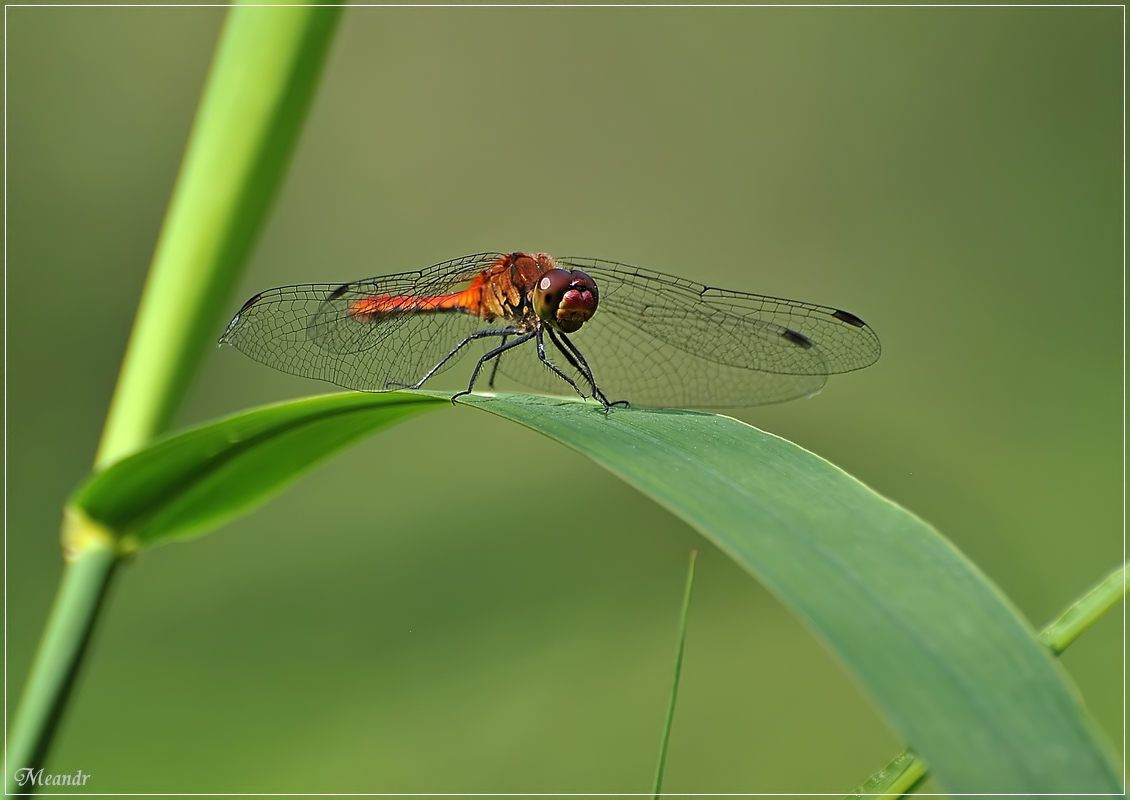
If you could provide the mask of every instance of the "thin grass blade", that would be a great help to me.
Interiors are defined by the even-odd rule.
[[[653,789],[653,799],[660,798],[668,748],[676,705],[684,651],[690,603],[693,586],[697,551],[692,551],[689,565],[680,618],[678,643],[675,664],[673,681],[663,733]]]

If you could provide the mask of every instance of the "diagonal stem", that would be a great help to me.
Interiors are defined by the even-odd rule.
[[[660,797],[666,757],[676,704],[683,657],[684,652],[690,601],[692,592],[697,551],[692,551],[691,555],[680,620],[679,636],[673,682],[663,734],[654,783],[653,797],[656,800]]]
[[[273,7],[238,3],[228,14],[159,241],[95,463],[103,468],[136,450],[166,427],[218,322],[219,313],[262,224],[298,136],[342,9],[304,5]],[[109,536],[85,519],[68,518],[63,526],[67,565],[9,735],[5,775],[6,789],[13,791],[15,770],[41,766],[73,685],[120,552]]]
[[[118,555],[112,543],[100,536],[89,536],[80,547],[70,549],[59,589],[31,668],[9,735],[5,778],[7,794],[32,791],[35,785],[27,785],[26,769],[36,770],[42,767],[53,735],[74,685],[76,676],[118,560]],[[16,781],[23,774],[24,784]]]

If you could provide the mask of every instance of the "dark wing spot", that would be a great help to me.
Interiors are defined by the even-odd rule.
[[[865,327],[864,321],[850,312],[838,310],[831,315],[835,318],[855,327],[861,328]]]
[[[337,299],[344,295],[350,288],[350,284],[343,284],[337,288],[328,296],[327,301],[332,301]]]
[[[798,332],[791,329],[786,328],[781,335],[786,340],[803,348],[808,349],[812,347],[813,343],[809,338]]]
[[[260,293],[249,299],[241,308],[236,317],[237,319],[247,310],[261,300],[263,295]]]

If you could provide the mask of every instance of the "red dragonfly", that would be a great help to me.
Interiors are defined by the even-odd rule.
[[[831,307],[711,287],[655,271],[602,260],[516,252],[473,254],[424,269],[342,284],[313,284],[273,288],[250,298],[233,318],[220,340],[272,368],[366,392],[418,387],[472,350],[478,356],[467,387],[452,398],[470,393],[488,364],[490,387],[499,373],[532,388],[557,392],[566,384],[583,397],[593,397],[606,407],[631,404],[648,407],[733,407],[773,403],[817,393],[830,375],[864,368],[878,360],[881,348],[875,332],[854,314]]]

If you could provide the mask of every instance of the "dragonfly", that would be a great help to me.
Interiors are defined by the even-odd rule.
[[[419,387],[473,352],[476,358],[467,387],[451,399],[470,394],[481,379],[492,389],[499,374],[532,389],[556,394],[565,391],[596,400],[607,410],[614,406],[720,408],[769,404],[817,394],[831,375],[862,369],[876,362],[882,352],[878,336],[859,316],[833,307],[714,287],[645,268],[595,258],[553,257],[545,253],[475,253],[418,270],[344,283],[283,286],[258,293],[243,305],[219,339],[255,360],[286,373],[326,381],[349,389],[377,392]]]

